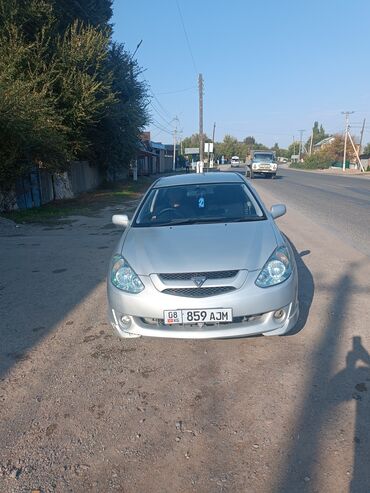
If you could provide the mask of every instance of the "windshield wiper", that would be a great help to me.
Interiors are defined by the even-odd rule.
[[[257,221],[264,220],[264,217],[258,217],[252,216],[254,217],[245,217],[241,218],[231,219],[224,222],[246,222]]]
[[[207,223],[220,222],[224,222],[224,218],[211,218],[207,217],[209,218],[192,218],[182,219],[178,219],[165,224],[171,225],[194,224]]]
[[[233,218],[209,218],[203,217],[205,218],[187,218],[181,219],[179,218],[169,222],[157,223],[145,224],[145,226],[156,227],[163,227],[182,225],[204,224],[209,223],[219,223],[242,222],[257,221],[265,219],[262,217],[255,217]]]

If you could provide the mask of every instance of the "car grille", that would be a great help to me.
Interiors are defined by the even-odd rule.
[[[214,296],[230,292],[235,290],[236,288],[232,286],[220,286],[218,287],[192,288],[169,288],[162,291],[162,293],[177,296],[197,298],[208,297]]]
[[[162,281],[177,280],[192,280],[193,277],[203,276],[207,279],[222,279],[235,277],[239,270],[228,270],[226,271],[219,271],[203,272],[181,273],[166,273],[158,274]]]

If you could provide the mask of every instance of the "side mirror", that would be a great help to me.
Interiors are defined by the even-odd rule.
[[[125,228],[127,227],[129,223],[129,219],[127,215],[126,215],[117,214],[112,216],[112,223],[118,226],[124,227]]]
[[[274,219],[275,219],[282,216],[286,213],[286,206],[282,204],[276,204],[271,207],[270,211],[273,218]]]

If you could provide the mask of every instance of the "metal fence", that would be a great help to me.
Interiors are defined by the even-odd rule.
[[[15,190],[17,205],[19,209],[26,209],[40,206],[53,200],[70,197],[70,195],[63,197],[60,192],[60,189],[56,191],[56,182],[59,175],[52,174],[45,170],[34,168],[29,174],[17,180]],[[84,160],[83,162],[72,162],[69,170],[65,178],[69,183],[69,187],[74,196],[81,193],[98,187],[103,178],[97,166],[93,166]]]

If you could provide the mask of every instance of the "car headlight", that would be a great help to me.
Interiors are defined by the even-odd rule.
[[[138,276],[128,263],[122,256],[117,254],[113,257],[112,261],[111,274],[111,281],[114,286],[121,290],[126,292],[135,294],[139,293],[144,289],[144,285]]]
[[[277,247],[264,266],[256,280],[255,283],[258,287],[264,288],[272,286],[279,284],[283,282],[289,278],[292,272],[291,262],[290,262],[288,249],[285,246]]]
[[[254,163],[253,165],[252,163],[252,169],[257,169],[258,167],[258,165]]]

